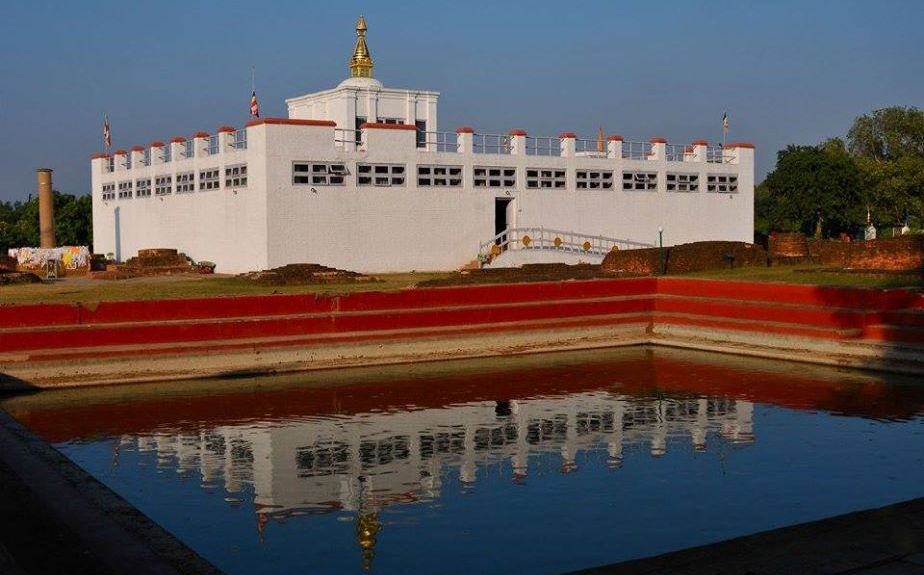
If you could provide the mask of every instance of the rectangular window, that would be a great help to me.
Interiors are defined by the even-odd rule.
[[[537,189],[564,189],[566,186],[566,171],[563,169],[527,168],[526,172],[527,176],[526,183],[526,188]]]
[[[133,198],[133,181],[124,181],[118,183],[118,198],[122,199]]]
[[[176,193],[186,193],[195,191],[195,176],[194,172],[188,172],[184,173],[180,173],[176,175]]]
[[[295,162],[293,165],[293,183],[326,186],[334,185],[339,186],[345,185],[345,176],[349,173],[344,163],[326,163],[304,162]]]
[[[135,196],[137,198],[146,197],[150,197],[151,193],[151,179],[140,179],[135,182],[136,193]]]
[[[613,189],[613,171],[605,170],[576,170],[576,189]]]
[[[362,186],[404,186],[406,177],[405,169],[405,165],[389,164],[357,164],[357,185]]]
[[[225,168],[225,188],[238,188],[247,187],[247,164],[241,164],[239,165],[229,166]]]
[[[628,191],[632,190],[653,191],[657,190],[657,172],[623,172],[623,190]]]
[[[415,122],[416,132],[416,142],[417,148],[422,148],[426,147],[426,120],[418,120]]]
[[[674,192],[698,192],[698,174],[668,173],[666,177],[667,191]]]
[[[213,169],[201,170],[199,173],[199,191],[218,189],[220,186],[219,173],[219,169],[215,168]]]
[[[424,165],[418,165],[417,169],[418,173],[417,178],[418,186],[451,187],[460,187],[462,184],[462,166],[446,166]]]
[[[738,190],[738,177],[735,175],[715,175],[711,174],[707,176],[707,192],[730,193],[736,193]]]
[[[362,144],[362,133],[361,126],[367,122],[366,117],[357,116],[355,119],[355,144],[358,146]]]
[[[172,193],[172,176],[168,175],[164,176],[160,176],[155,178],[155,195],[158,196],[168,195]]]
[[[107,184],[103,184],[102,189],[102,200],[106,201],[115,199],[115,183],[109,183]]]
[[[473,179],[474,187],[483,187],[492,188],[507,187],[509,188],[516,187],[516,168],[498,167],[473,167]]]

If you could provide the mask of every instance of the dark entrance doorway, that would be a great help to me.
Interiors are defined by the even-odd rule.
[[[496,238],[495,243],[506,247],[506,237],[501,235],[511,224],[508,214],[510,205],[513,200],[512,198],[495,198],[495,234]]]

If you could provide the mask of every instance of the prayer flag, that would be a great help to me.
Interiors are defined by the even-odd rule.
[[[104,143],[107,149],[111,146],[111,135],[109,121],[108,122],[108,115],[104,120],[103,133]]]
[[[252,93],[250,108],[250,112],[251,116],[255,117],[259,117],[259,107],[257,97],[254,89]]]

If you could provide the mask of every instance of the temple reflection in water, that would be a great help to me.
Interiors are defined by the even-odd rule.
[[[562,474],[577,470],[576,455],[583,450],[605,450],[608,466],[619,467],[625,446],[646,446],[652,457],[666,454],[669,438],[686,437],[694,450],[705,450],[709,433],[717,433],[730,442],[752,442],[752,402],[711,398],[677,399],[640,399],[603,392],[589,392],[566,396],[499,401],[480,401],[439,408],[312,418],[266,426],[247,424],[207,428],[195,433],[153,433],[142,437],[124,436],[121,447],[136,446],[140,452],[155,452],[161,467],[171,467],[184,474],[200,474],[206,486],[222,486],[230,495],[239,493],[251,483],[258,512],[269,514],[345,510],[363,513],[387,505],[436,498],[440,494],[442,470],[457,467],[462,484],[476,483],[479,467],[510,461],[514,481],[525,481],[530,472],[530,454],[558,453]]]

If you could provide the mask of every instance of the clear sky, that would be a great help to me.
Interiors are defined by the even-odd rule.
[[[498,0],[370,2],[248,1],[154,1],[136,2],[4,0],[0,28],[0,200],[23,199],[34,192],[36,167],[54,168],[56,189],[72,194],[89,192],[89,155],[101,151],[103,115],[109,114],[116,149],[247,122],[252,66],[256,66],[257,90],[263,116],[286,116],[285,98],[332,87],[348,75],[347,63],[355,38],[353,27],[358,14],[366,15],[376,77],[389,87],[440,90],[440,128],[447,131],[466,124],[485,134],[523,128],[533,135],[555,136],[563,130],[594,138],[598,126],[636,141],[658,135],[680,144],[699,138],[721,141],[721,116],[727,109],[730,119],[729,141],[751,141],[757,145],[758,181],[774,166],[777,150],[790,143],[811,144],[845,133],[856,115],[889,105],[924,105],[924,0],[804,0],[560,1],[502,2]]]

